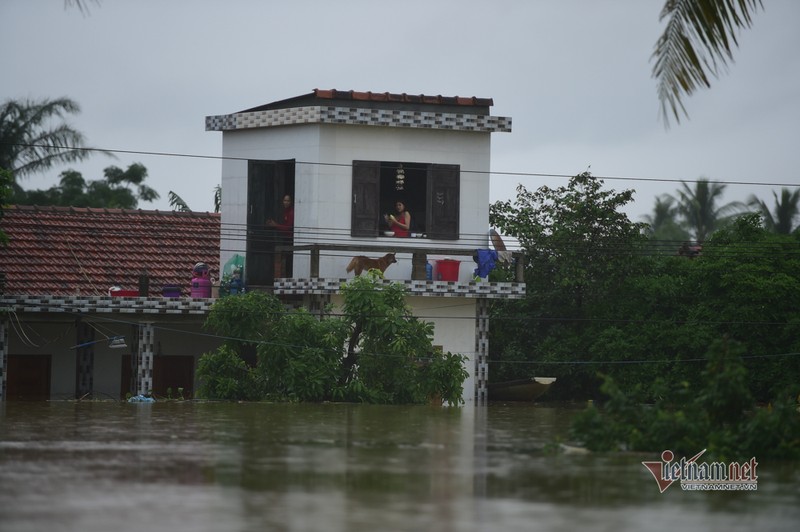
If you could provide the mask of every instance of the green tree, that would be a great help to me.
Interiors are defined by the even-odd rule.
[[[104,174],[108,185],[112,188],[124,187],[130,189],[132,186],[135,190],[134,196],[141,201],[152,202],[160,197],[158,193],[150,187],[144,184],[144,181],[147,177],[147,170],[141,163],[132,163],[125,171],[115,166],[111,166],[104,169]]]
[[[653,214],[644,216],[644,220],[648,224],[647,233],[653,241],[663,241],[663,247],[659,250],[670,254],[674,254],[679,242],[683,242],[689,239],[690,235],[685,229],[680,226],[678,219],[679,214],[675,199],[667,195],[656,198]]]
[[[757,401],[766,402],[795,380],[800,368],[800,332],[800,314],[795,303],[800,296],[800,232],[782,236],[764,229],[757,214],[743,215],[713,233],[704,243],[702,254],[694,260],[651,252],[650,246],[641,242],[636,225],[615,214],[630,195],[608,193],[604,202],[598,191],[583,186],[586,176],[558,192],[544,187],[534,194],[524,191],[513,205],[508,202],[493,205],[489,215],[505,234],[518,235],[525,251],[527,297],[520,300],[494,302],[491,311],[490,380],[504,380],[536,374],[559,377],[557,383],[548,394],[549,399],[576,399],[599,398],[600,373],[612,377],[617,388],[634,403],[657,400],[659,392],[651,386],[653,374],[661,375],[672,384],[686,383],[687,393],[700,394],[707,386],[698,363],[715,341],[726,336],[744,347],[748,386]],[[602,231],[595,228],[594,223],[611,225]],[[582,236],[594,232],[599,236],[592,239]]]
[[[752,195],[748,203],[751,206],[756,207],[762,216],[765,225],[767,229],[776,233],[788,235],[796,228],[795,221],[800,213],[800,189],[797,189],[793,192],[786,188],[782,188],[780,200],[773,190],[775,205],[772,211],[764,201]]]
[[[379,275],[369,274],[355,279],[343,287],[344,311],[342,316],[316,317],[305,310],[287,311],[275,296],[259,292],[221,298],[210,311],[206,326],[227,339],[222,349],[202,355],[198,370],[202,396],[221,399],[258,399],[304,401],[349,401],[379,403],[424,403],[434,396],[453,405],[462,402],[461,387],[466,375],[463,356],[437,351],[432,344],[432,325],[413,318],[405,304],[404,286],[394,283],[384,283]],[[258,358],[248,366],[241,362],[254,347]],[[234,386],[232,376],[237,376],[242,385]]]
[[[526,376],[539,369],[530,365],[533,361],[560,362],[585,356],[594,338],[591,332],[591,318],[618,301],[620,290],[627,278],[639,270],[646,238],[643,234],[645,224],[631,222],[621,209],[632,200],[633,190],[619,192],[602,189],[603,181],[584,173],[572,178],[567,186],[554,189],[544,186],[533,192],[518,186],[516,201],[495,202],[490,208],[490,223],[502,233],[518,238],[525,255],[527,298],[516,301],[496,302],[492,307],[491,359],[496,362],[490,374],[491,380],[503,380]],[[571,387],[582,388],[595,381],[594,373],[586,367],[564,365],[554,368],[554,376],[565,378],[559,392],[568,393]]]
[[[646,267],[628,278],[618,291],[613,305],[599,309],[586,333],[589,337],[583,358],[598,362],[592,368],[612,376],[624,392],[643,400],[651,401],[656,398],[649,386],[636,392],[636,385],[648,384],[648,375],[660,374],[673,383],[686,382],[696,394],[707,386],[699,377],[698,361],[714,341],[724,336],[744,347],[747,354],[748,385],[757,400],[765,402],[794,380],[800,368],[800,357],[788,355],[800,351],[800,315],[795,302],[800,295],[800,237],[796,235],[777,235],[761,227],[759,215],[751,214],[740,217],[728,226],[719,230],[705,242],[701,256],[694,260],[673,256],[651,256],[646,258]],[[618,364],[624,360],[637,361],[628,365]]]
[[[23,101],[7,100],[0,108],[0,167],[11,171],[15,182],[27,175],[47,170],[56,164],[80,161],[88,158],[91,152],[85,149],[84,136],[64,121],[66,115],[78,113],[80,109],[79,104],[68,98],[60,98],[53,100],[45,99],[38,101],[27,100]]]
[[[751,383],[741,357],[745,352],[743,346],[723,338],[712,343],[707,352],[705,369],[698,371],[703,387],[696,389],[686,382],[651,377],[648,386],[655,391],[656,399],[652,405],[643,405],[618,385],[613,378],[606,376],[603,388],[606,399],[601,409],[591,405],[573,418],[572,435],[592,450],[605,451],[624,449],[632,451],[661,452],[667,441],[672,451],[689,456],[703,449],[708,449],[708,457],[716,460],[745,461],[751,457],[789,459],[800,457],[800,418],[797,414],[795,397],[800,389],[796,384],[776,394],[774,403],[768,408],[758,408],[749,389]]]
[[[681,115],[688,116],[681,100],[684,95],[690,95],[700,87],[710,87],[710,76],[718,77],[720,70],[725,68],[732,55],[733,46],[737,46],[736,29],[749,28],[752,24],[752,16],[762,5],[761,0],[667,0],[660,14],[660,20],[668,19],[665,30],[658,40],[652,57],[655,61],[652,73],[656,79],[658,95],[665,124],[669,125],[670,115],[679,123]]]
[[[740,202],[732,202],[722,205],[718,205],[724,192],[726,185],[700,178],[692,189],[686,182],[682,182],[682,188],[677,191],[678,198],[673,198],[677,203],[677,209],[682,218],[681,223],[684,228],[689,231],[695,241],[702,243],[716,230],[731,220],[735,216],[742,213],[745,205]]]
[[[139,201],[151,202],[159,198],[159,193],[144,184],[147,174],[146,168],[138,163],[133,163],[125,171],[115,166],[104,169],[105,179],[101,180],[86,181],[79,172],[72,170],[62,171],[59,185],[43,190],[39,189],[26,191],[18,188],[13,198],[15,204],[26,205],[45,205],[134,209],[138,207]]]

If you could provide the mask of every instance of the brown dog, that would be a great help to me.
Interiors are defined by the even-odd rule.
[[[356,276],[360,276],[363,271],[373,269],[379,269],[383,274],[390,265],[397,262],[395,258],[395,253],[389,253],[378,259],[374,259],[364,256],[356,256],[352,258],[346,269],[347,274],[354,270]]]

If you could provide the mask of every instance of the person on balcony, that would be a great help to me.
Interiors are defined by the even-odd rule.
[[[291,195],[285,195],[282,200],[283,210],[282,218],[280,224],[271,218],[267,219],[266,225],[277,230],[279,237],[276,243],[281,246],[289,246],[293,245],[294,220],[294,208]],[[293,266],[293,253],[290,251],[277,255],[283,259],[276,264],[276,270],[282,270],[275,273],[280,276],[291,277]]]

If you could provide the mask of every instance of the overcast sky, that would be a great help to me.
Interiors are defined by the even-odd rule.
[[[229,113],[310,92],[313,88],[494,98],[491,115],[512,117],[513,132],[492,134],[492,201],[513,198],[519,182],[530,189],[566,183],[564,178],[509,175],[504,173],[573,175],[589,169],[595,176],[631,178],[606,180],[606,188],[637,190],[629,213],[635,221],[652,211],[655,195],[675,192],[680,181],[705,177],[716,181],[800,185],[800,1],[764,0],[765,9],[756,14],[753,28],[741,32],[733,64],[710,88],[684,100],[691,118],[666,130],[661,120],[650,56],[663,27],[658,18],[664,0],[424,0],[384,1],[104,0],[86,16],[75,8],[65,9],[63,0],[1,0],[0,13],[0,100],[70,97],[83,107],[69,122],[86,136],[89,146],[107,149],[220,157],[221,133],[204,131],[205,116]],[[140,203],[141,208],[168,209],[167,192],[174,189],[195,210],[213,210],[213,187],[220,182],[220,163],[217,159],[120,153],[117,159],[96,156],[86,162],[52,169],[48,174],[24,180],[25,188],[49,188],[67,167],[80,171],[87,180],[102,178],[104,167],[142,163],[149,171],[148,184],[162,195],[156,203]],[[730,184],[724,200],[743,200],[753,193],[772,203],[772,186]]]

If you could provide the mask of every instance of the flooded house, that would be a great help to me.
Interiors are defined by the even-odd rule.
[[[385,270],[385,281],[405,284],[408,302],[414,314],[435,324],[434,345],[469,358],[463,398],[468,402],[485,399],[488,370],[488,303],[495,298],[522,298],[525,292],[520,261],[515,282],[490,282],[476,275],[474,257],[479,250],[493,250],[489,230],[489,205],[491,134],[511,131],[511,118],[490,115],[491,98],[314,89],[309,93],[232,113],[206,117],[206,130],[222,133],[222,202],[221,263],[228,263],[233,256],[243,257],[246,286],[268,288],[281,297],[316,311],[341,304],[341,285],[354,275],[346,270],[354,256],[377,258],[393,252],[397,261]],[[287,196],[294,212],[290,240],[264,229],[269,220],[281,219]],[[410,227],[400,228],[387,222],[388,216],[397,214],[398,201],[410,215]]]
[[[65,207],[6,206],[2,228],[9,238],[9,246],[0,253],[0,270],[3,274],[0,321],[0,397],[6,400],[57,400],[81,398],[124,399],[128,394],[191,395],[195,389],[194,373],[198,357],[222,343],[202,334],[205,317],[214,300],[192,291],[193,271],[198,264],[208,265],[208,277],[216,276],[219,262],[219,214]]]

